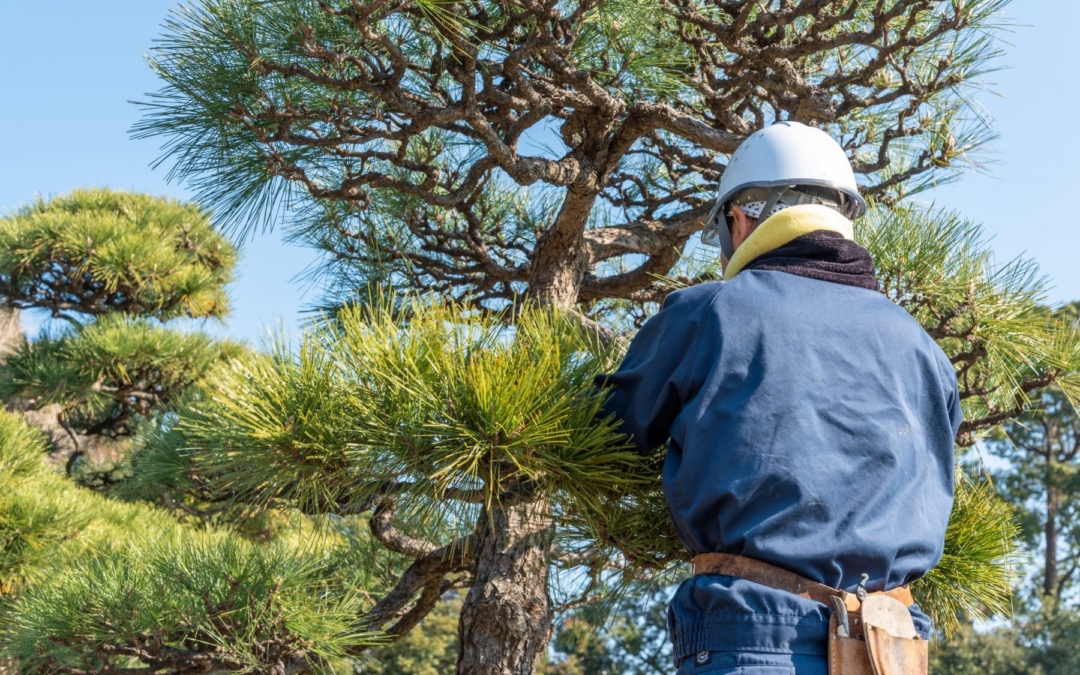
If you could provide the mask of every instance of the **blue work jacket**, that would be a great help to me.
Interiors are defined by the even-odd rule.
[[[832,587],[854,591],[863,573],[869,574],[868,590],[890,589],[918,579],[939,562],[953,499],[953,442],[962,418],[955,370],[939,346],[907,312],[875,291],[773,271],[746,270],[729,281],[702,284],[669,294],[661,310],[643,324],[616,373],[599,376],[595,383],[612,387],[605,409],[621,420],[621,427],[644,452],[669,440],[661,480],[675,530],[691,555],[713,551],[741,554],[777,565]],[[707,651],[734,665],[772,653],[788,663],[817,656],[824,665],[830,608],[817,602],[730,576],[700,575],[684,580],[668,605],[668,624],[676,661]],[[914,604],[910,609],[922,637],[929,637],[929,619]]]

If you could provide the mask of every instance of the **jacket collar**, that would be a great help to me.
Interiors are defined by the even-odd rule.
[[[724,275],[725,280],[731,280],[743,269],[745,265],[759,256],[788,243],[796,238],[815,231],[824,230],[836,232],[848,240],[854,240],[853,226],[850,221],[829,207],[815,204],[789,207],[770,217],[757,227],[735,252],[728,265]]]

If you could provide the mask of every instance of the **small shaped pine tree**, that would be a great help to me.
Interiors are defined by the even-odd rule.
[[[25,410],[47,410],[71,440],[67,461],[69,474],[86,450],[84,446],[100,437],[117,438],[129,436],[137,422],[163,407],[170,398],[196,382],[216,360],[238,353],[239,346],[200,334],[169,329],[161,323],[177,317],[222,318],[227,312],[225,285],[230,281],[236,254],[230,243],[212,230],[206,213],[193,205],[138,194],[91,188],[36,202],[0,220],[0,296],[4,307],[16,310],[43,310],[69,324],[69,329],[31,341],[17,341],[0,365],[0,397]]]

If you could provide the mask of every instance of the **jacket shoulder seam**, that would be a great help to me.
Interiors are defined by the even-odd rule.
[[[680,396],[684,395],[686,391],[690,375],[694,370],[693,366],[696,362],[697,357],[704,332],[704,324],[707,317],[703,317],[697,328],[697,334],[691,352],[686,374],[685,372],[680,383]],[[705,305],[703,309],[707,312],[711,310],[720,294],[728,284],[734,282],[734,280],[720,283],[713,295]]]

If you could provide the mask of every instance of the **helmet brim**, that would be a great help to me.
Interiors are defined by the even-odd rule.
[[[720,248],[729,260],[734,256],[735,248],[727,222],[725,212],[728,202],[745,190],[777,188],[782,187],[813,186],[833,189],[847,197],[849,206],[843,215],[853,221],[865,214],[867,207],[865,200],[859,194],[848,187],[831,181],[810,179],[802,179],[794,182],[789,180],[763,181],[742,184],[731,190],[715,202],[706,219],[700,238],[702,244]]]
[[[866,203],[860,194],[849,187],[832,181],[817,179],[806,179],[761,181],[740,184],[719,197],[716,203],[722,211],[724,205],[744,190],[758,188],[771,188],[803,185],[830,188],[844,194],[851,200],[853,208],[847,218],[854,220],[865,214],[867,207]]]

